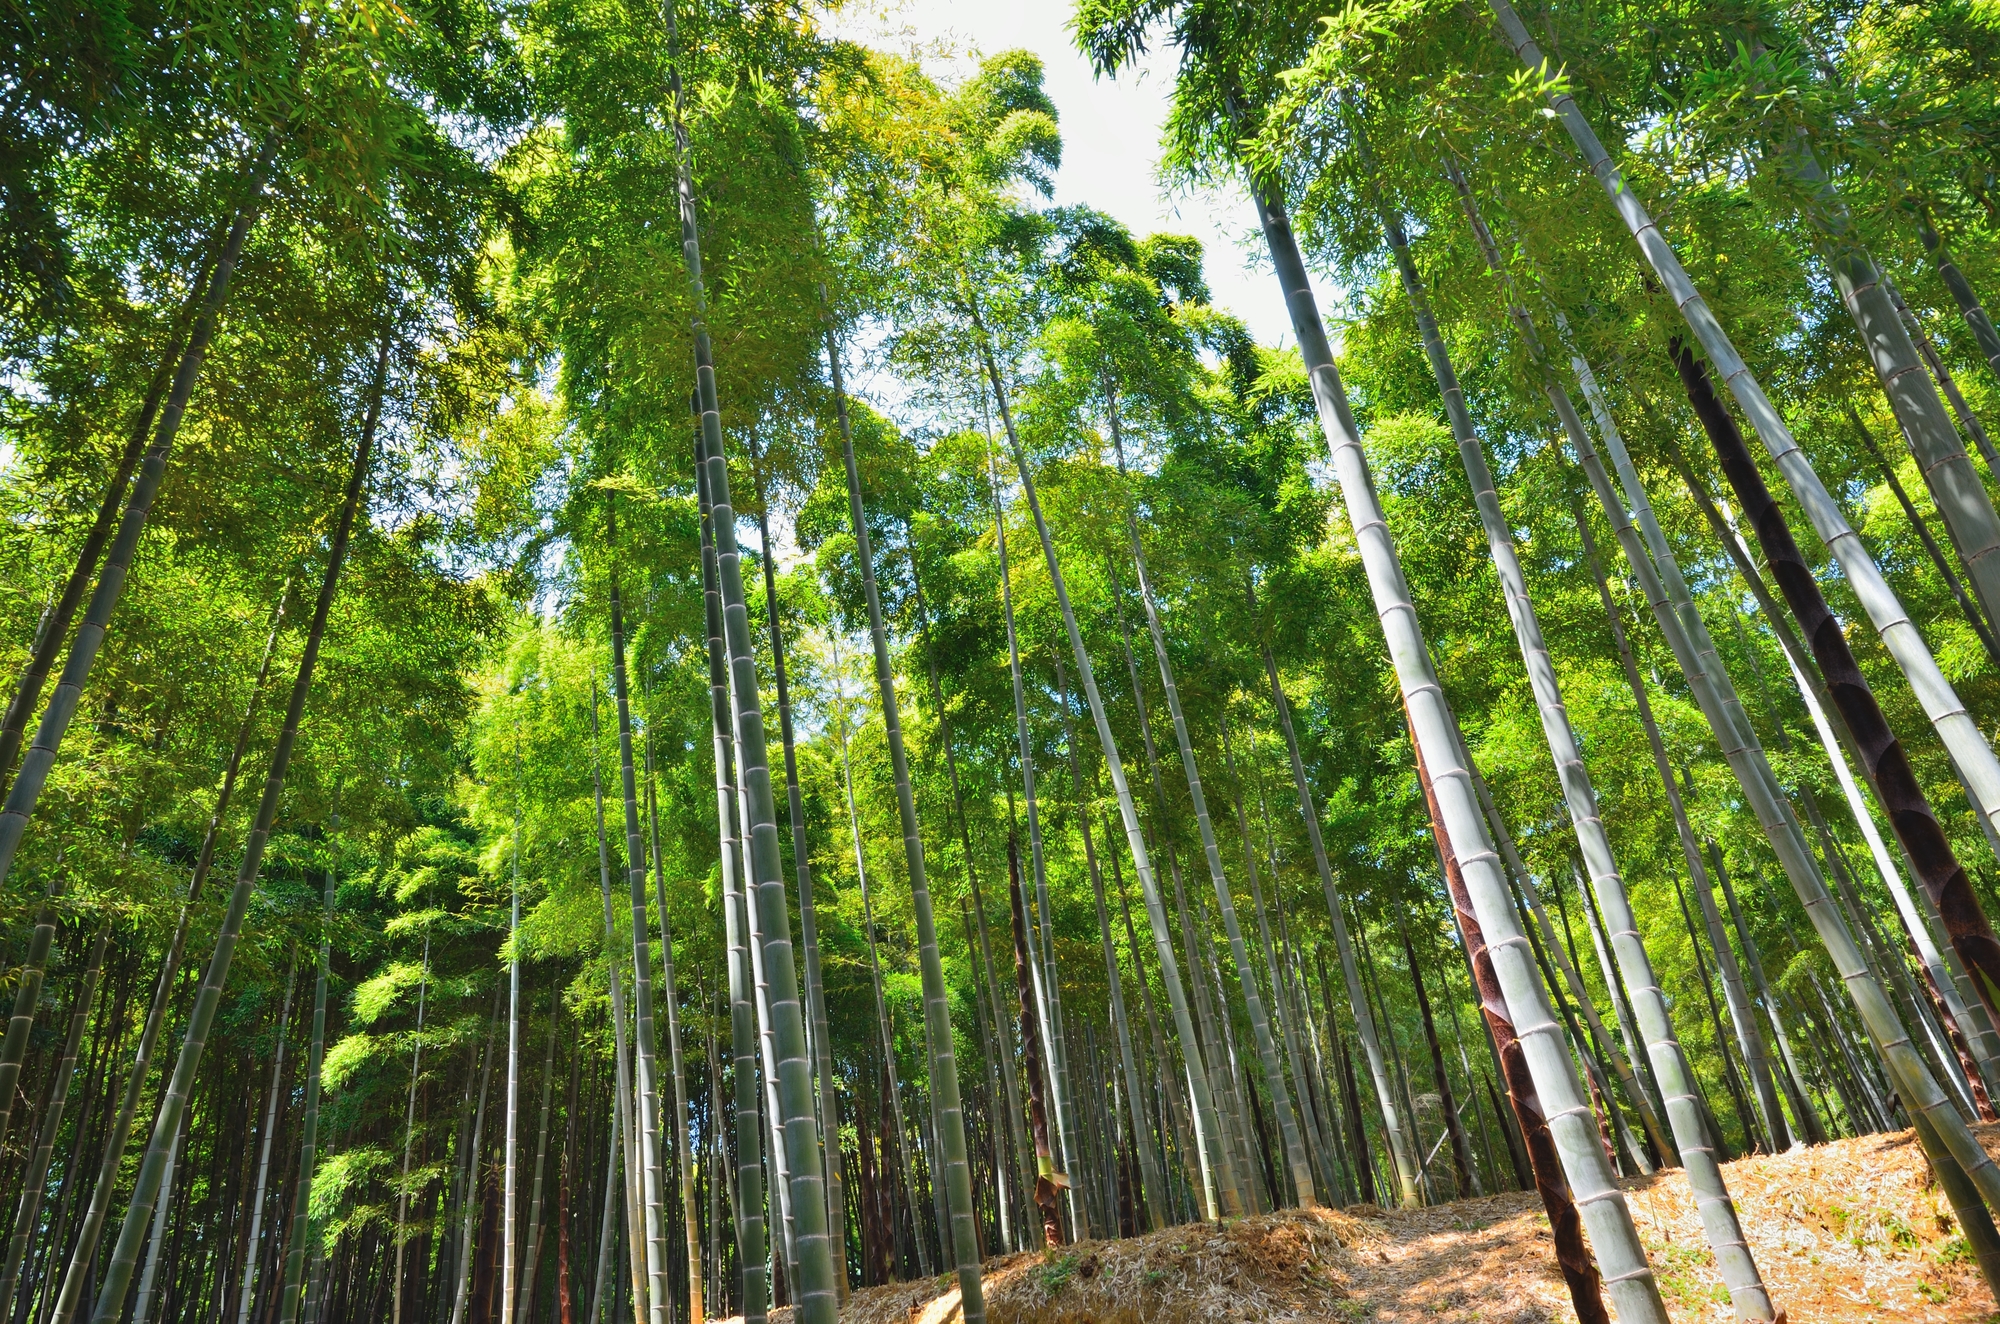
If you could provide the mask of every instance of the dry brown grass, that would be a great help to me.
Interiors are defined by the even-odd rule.
[[[1298,1211],[1165,1231],[1122,1241],[1081,1243],[1049,1258],[1026,1254],[987,1261],[984,1281],[991,1324],[1267,1324],[1312,1320],[1393,1324],[1538,1324],[1575,1319],[1552,1258],[1546,1220],[1531,1195],[1513,1193],[1412,1211]],[[1887,1319],[1923,1324],[1968,1324],[1993,1318],[1993,1304],[1968,1258],[1943,1194],[1932,1184],[1912,1132],[1736,1161],[1726,1175],[1767,1284],[1793,1324]],[[1690,1323],[1732,1318],[1681,1172],[1627,1184],[1633,1210],[1673,1318]],[[843,1324],[953,1324],[959,1317],[956,1282],[948,1279],[856,1291],[842,1314]],[[1990,1151],[2000,1144],[2000,1127],[1980,1134]]]

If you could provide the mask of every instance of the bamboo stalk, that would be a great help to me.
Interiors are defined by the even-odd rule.
[[[253,889],[261,872],[264,850],[281,802],[284,783],[355,521],[362,507],[386,387],[391,338],[386,324],[379,340],[366,413],[335,530],[329,542],[321,584],[279,736],[273,746],[266,781],[211,958],[190,1014],[175,1068],[159,1106],[146,1154],[140,1165],[124,1221],[91,1312],[91,1324],[114,1324],[121,1315],[173,1146],[230,967]],[[74,1280],[70,1309],[80,1304],[90,1257],[73,1262],[66,1280]],[[19,794],[43,740],[40,734],[13,792]],[[109,561],[97,595],[102,597],[112,574]],[[147,480],[144,472],[134,485],[134,501]]]
[[[994,507],[1004,630],[1007,641],[1017,749],[1036,894],[1046,914],[1046,872],[1036,789],[1036,777],[1017,634],[1005,532],[1005,511],[1001,508],[989,451],[988,484]],[[1069,1109],[1067,1071],[1061,1055],[1057,1053],[1050,995],[1041,981],[1041,964],[1035,951],[1022,970],[1036,980],[1034,1006],[1040,1019],[1039,1033],[1048,1051],[1044,1061],[1050,1072],[1047,1082],[1030,1082],[1031,1113],[1035,1091],[1045,1088],[1054,1092],[1059,1143],[1064,1168],[1073,1176],[1076,1167],[1071,1137],[1073,1122]],[[1087,1218],[1079,1222],[1080,1211],[1074,1186],[1064,1185],[1074,1224],[1087,1230]],[[1034,1185],[1038,1193],[1046,1175],[1038,1171]]]
[[[1229,887],[1151,585],[1133,503],[1127,499],[1125,517],[1140,594],[1212,884],[1238,976],[1241,993],[1252,1028],[1258,1059],[1285,1147],[1287,1164],[1301,1207],[1315,1207],[1318,1203],[1311,1167],[1285,1082],[1267,1012],[1247,951]],[[1121,477],[1126,476],[1123,440],[1115,391],[1107,387],[1107,410]]]
[[[1568,92],[1551,82],[1546,88],[1551,108],[1610,197],[1649,264],[1761,440],[1843,574],[1967,782],[1978,814],[2000,824],[2000,760],[1970,717],[1875,562],[1812,467],[1783,420],[1686,273],[1668,240],[1605,152],[1589,122]],[[1507,0],[1489,0],[1510,48],[1531,72],[1550,67]],[[2000,1170],[1987,1177],[1967,1148],[1961,1158],[1989,1200],[2000,1204]],[[1986,573],[2000,574],[2000,556],[1986,556],[1983,534],[1970,551]],[[1953,1126],[1940,1122],[1937,1131],[1958,1152],[1966,1146]],[[1985,505],[1986,518],[1993,519],[1990,502]],[[1953,479],[1955,493],[1964,485]]]
[[[747,917],[740,889],[738,825],[740,814],[733,773],[733,721],[714,531],[715,523],[705,462],[697,462],[698,497],[702,519],[702,553],[711,703],[711,719],[720,849],[720,875],[726,947],[727,988],[733,1060],[737,1177],[733,1187],[741,1305],[746,1324],[764,1324],[769,1300],[769,1286],[765,1268],[768,1234],[764,1213],[763,1142],[758,1129],[757,1046]],[[706,442],[697,442],[698,461],[705,455]]]
[[[845,1252],[845,1198],[829,1029],[818,938],[815,897],[802,796],[798,776],[791,703],[775,578],[775,552],[769,530],[767,504],[760,471],[757,478],[757,516],[782,747],[804,957],[806,1012],[816,1081],[829,1230],[835,1230],[834,1268],[837,1297],[844,1303],[850,1291]],[[685,1132],[689,1122],[684,1094],[677,1094],[682,1119],[679,1128],[683,1168],[687,1162]],[[669,1027],[675,1046],[676,1075],[680,1072],[677,1016],[670,1004]],[[699,1280],[691,1284],[691,1320],[701,1318]],[[688,1226],[693,1227],[692,1186],[683,1180]],[[656,864],[656,877],[661,899],[664,945],[665,890]],[[690,1263],[695,1262],[694,1234],[690,1230]],[[654,852],[658,860],[656,818]]]
[[[1398,1107],[1394,1101],[1376,1023],[1369,1010],[1355,958],[1353,943],[1345,922],[1343,899],[1335,882],[1287,699],[1268,640],[1260,638],[1260,647],[1277,721],[1286,743],[1299,810],[1304,821],[1326,904],[1350,1009],[1366,1056],[1391,1158],[1397,1174],[1401,1206],[1409,1209],[1419,1204],[1417,1163]],[[1246,594],[1253,617],[1257,612],[1254,585],[1246,578]]]
[[[1664,1306],[1628,1208],[1588,1120],[1588,1107],[1553,1023],[1546,994],[1518,940],[1522,936],[1507,899],[1506,885],[1456,747],[1452,716],[1438,683],[1358,435],[1289,222],[1271,191],[1257,190],[1260,217],[1312,384],[1320,419],[1405,703],[1432,774],[1451,843],[1477,918],[1490,944],[1495,972],[1517,1027],[1537,1093],[1549,1111],[1550,1129],[1622,1321],[1665,1321]]]
[[[1065,743],[1079,814],[1079,824],[1098,922],[1100,943],[1105,957],[1107,1000],[1118,1042],[1126,1094],[1132,1109],[1132,1124],[1143,1195],[1151,1227],[1156,1230],[1168,1225],[1165,1197],[1165,1179],[1159,1152],[1153,1145],[1143,1112],[1141,1085],[1123,987],[1095,845],[1089,804],[1072,726],[1065,669],[1058,656],[1056,668]]]
[[[53,694],[0,811],[0,883],[4,883],[80,700],[124,586],[130,568],[249,233],[259,215],[278,140],[275,132],[266,134],[255,162],[246,168],[243,196],[209,278],[206,294],[192,324],[150,444],[127,493],[123,512]],[[6,1042],[0,1044],[0,1136],[4,1136],[24,1040],[16,1036],[11,1021]],[[129,1270],[119,1287],[121,1294],[129,1283]],[[12,763],[10,749],[1,767]]]

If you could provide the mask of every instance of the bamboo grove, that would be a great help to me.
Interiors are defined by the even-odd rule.
[[[1953,1249],[2000,1298],[2000,1173],[1975,1127],[2000,1119],[2000,515],[2000,333],[2000,11],[1990,4],[1079,1],[1069,31],[1101,78],[1172,64],[1161,179],[1189,207],[1254,201],[1256,279],[1292,333],[1268,345],[1211,301],[1201,244],[1053,201],[1066,126],[1030,52],[931,62],[857,40],[839,8],[608,0],[30,2],[7,8],[0,102],[0,643],[10,696],[0,728],[0,1316],[10,1324],[681,1321],[833,1318],[860,1286],[948,1278],[968,1324],[983,1322],[982,1260],[1039,1251],[1052,1284],[1078,1268],[1070,1244],[1309,1205],[1414,1207],[1515,1188],[1539,1194],[1579,1320],[1668,1318],[1620,1179],[1683,1167],[1707,1237],[1698,1261],[1742,1320],[1782,1319],[1727,1187],[1728,1159],[1909,1128],[1954,1213]]]

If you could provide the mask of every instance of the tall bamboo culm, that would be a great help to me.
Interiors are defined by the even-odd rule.
[[[1157,881],[1125,773],[1061,572],[1026,460],[1015,431],[998,366],[982,326],[978,350],[996,400],[1037,531],[1084,692],[1102,748],[1140,885],[1167,996],[1187,1068],[1195,1134],[1194,1141],[1203,1168],[1203,1216],[1211,1221],[1222,1216],[1217,1189],[1219,1168],[1228,1162],[1218,1128],[1215,1104],[1200,1042],[1196,1036]],[[1163,1059],[1158,1069],[1171,1069]]]
[[[830,329],[827,338],[830,380],[833,387],[854,534],[868,612],[875,673],[894,778],[914,913],[924,1005],[933,1128],[943,1148],[945,1191],[950,1222],[950,1246],[959,1279],[961,1309],[967,1324],[984,1324],[985,1311],[970,1173],[947,989],[939,947],[886,630],[883,620],[836,339]]]
[[[1555,758],[1565,800],[1599,910],[1605,918],[1617,966],[1624,974],[1655,1078],[1660,1081],[1674,1143],[1696,1195],[1706,1237],[1740,1319],[1767,1320],[1776,1316],[1703,1124],[1692,1070],[1678,1039],[1611,847],[1540,629],[1485,460],[1426,303],[1419,313],[1442,380],[1453,384],[1447,399],[1455,432],[1463,431],[1460,448],[1498,566],[1504,554],[1508,603],[1540,709],[1545,738]],[[1574,445],[1588,446],[1579,417],[1545,350],[1529,312],[1510,294],[1507,310],[1536,369],[1550,404]],[[1505,283],[1509,274],[1464,176],[1453,162],[1446,167],[1491,271]],[[1706,881],[1669,769],[1661,768],[1688,866],[1699,890]],[[1422,292],[1399,225],[1392,225],[1392,241],[1416,300]]]
[[[244,845],[238,872],[205,975],[189,1012],[181,1048],[158,1110],[146,1154],[140,1165],[121,1228],[91,1311],[91,1324],[114,1324],[124,1313],[125,1301],[159,1192],[171,1162],[180,1126],[227,978],[252,893],[260,875],[263,854],[282,799],[284,783],[310,691],[313,674],[357,517],[361,511],[386,389],[391,340],[386,328],[378,345],[368,407],[336,527],[328,545],[320,590],[306,635],[285,716],[272,752],[260,803]]]
[[[1615,1180],[1531,957],[1526,953],[1509,892],[1456,744],[1454,722],[1439,686],[1324,330],[1288,218],[1268,188],[1255,190],[1260,217],[1311,381],[1318,413],[1417,743],[1427,762],[1452,846],[1515,1024],[1564,1167],[1619,1316],[1629,1324],[1666,1321],[1665,1309],[1629,1209]]]
[[[702,558],[718,822],[720,875],[725,935],[726,984],[732,1046],[736,1149],[736,1180],[733,1188],[741,1304],[746,1324],[764,1324],[769,1300],[769,1285],[765,1263],[768,1244],[763,1176],[763,1144],[758,1125],[756,1028],[748,947],[748,923],[740,887],[738,808],[734,777],[732,726],[719,575],[716,560],[705,441],[698,440],[696,449],[698,501],[702,520]]]

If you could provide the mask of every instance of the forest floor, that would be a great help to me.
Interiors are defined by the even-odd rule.
[[[1294,1211],[1068,1247],[1057,1256],[1019,1255],[988,1260],[984,1280],[990,1324],[1246,1324],[1302,1320],[1528,1324],[1576,1319],[1550,1251],[1547,1221],[1532,1194],[1514,1192],[1405,1212],[1373,1209]],[[1922,1324],[1966,1324],[1998,1318],[1911,1131],[1733,1161],[1725,1173],[1772,1296],[1793,1324],[1890,1319]],[[1669,1308],[1676,1321],[1725,1321],[1732,1316],[1681,1171],[1624,1183]],[[960,1318],[955,1278],[857,1290],[842,1313],[843,1324],[953,1324]],[[1980,1132],[1989,1152],[2000,1146],[2000,1127]]]

